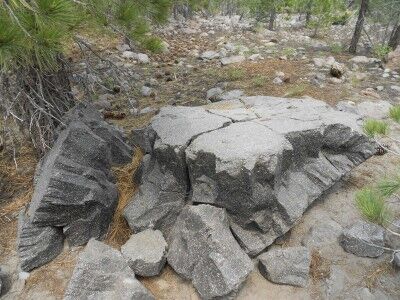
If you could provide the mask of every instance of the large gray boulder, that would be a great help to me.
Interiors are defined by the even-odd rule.
[[[105,234],[117,203],[118,193],[110,171],[111,165],[111,158],[110,149],[105,141],[94,133],[88,126],[81,122],[73,122],[64,130],[60,134],[55,144],[43,161],[36,181],[35,190],[28,211],[29,218],[34,225],[44,227],[49,226],[62,227],[70,245],[81,245],[87,242],[91,237],[100,238]]]
[[[258,257],[259,261],[259,269],[262,275],[269,280],[275,283],[304,287],[308,284],[311,259],[310,251],[304,247],[290,247],[292,248],[280,249],[274,249],[262,254]]]
[[[154,230],[149,229],[132,235],[128,241],[121,247],[121,252],[128,261],[128,263],[137,276],[154,276],[158,275],[164,266],[166,261],[166,254],[167,244],[162,234],[159,230]]]
[[[21,211],[18,222],[18,252],[20,260],[21,270],[28,272],[49,262],[55,258],[62,252],[63,248],[64,237],[61,229],[49,226],[45,227],[39,227],[31,223],[26,217],[24,211]]]
[[[186,206],[180,215],[173,228],[167,258],[169,265],[180,275],[186,279],[191,280],[197,291],[203,299],[209,299],[219,297],[226,297],[236,292],[253,268],[253,263],[236,242],[229,229],[228,217],[226,213],[225,209],[207,205],[199,205],[197,206]]]
[[[380,226],[360,220],[344,229],[339,239],[341,245],[345,251],[361,257],[372,257],[372,258],[381,256],[384,252],[385,240],[385,230]]]
[[[125,210],[125,216],[134,232],[150,228],[161,229],[166,236],[180,211],[187,201],[209,204],[225,208],[230,218],[230,227],[236,239],[249,255],[256,256],[293,227],[312,203],[348,174],[351,169],[374,154],[374,146],[362,132],[360,116],[336,110],[323,102],[312,99],[290,99],[258,96],[242,97],[236,100],[224,101],[197,108],[183,107],[167,107],[162,109],[144,132],[145,147],[153,145],[147,152],[151,154],[151,167],[143,174],[139,191]]]
[[[72,276],[65,293],[64,300],[107,299],[116,299],[129,300],[133,299],[142,300],[151,300],[155,299],[151,294],[135,277],[135,275],[120,252],[101,242],[91,239],[84,250],[79,256],[77,263]]]
[[[158,115],[154,117],[149,127],[140,131],[143,135],[138,132],[135,133],[135,140],[146,147],[153,145],[152,151],[145,151],[151,153],[151,158],[142,177],[141,184],[139,191],[132,199],[124,211],[124,215],[133,231],[138,232],[148,228],[160,229],[166,236],[174,223],[187,198],[187,192],[190,187],[188,180],[188,173],[185,155],[185,151],[190,142],[199,135],[226,126],[232,122],[229,118],[211,114],[201,107],[163,107]]]

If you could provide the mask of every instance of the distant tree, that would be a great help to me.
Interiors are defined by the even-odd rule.
[[[351,53],[356,53],[357,49],[358,42],[359,42],[364,25],[366,15],[368,8],[369,0],[361,0],[359,12],[353,36],[350,44],[349,51]]]

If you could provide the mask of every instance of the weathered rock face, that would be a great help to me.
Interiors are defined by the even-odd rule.
[[[165,264],[166,260],[166,252],[167,244],[162,234],[159,230],[152,230],[148,229],[137,234],[133,234],[130,238],[121,248],[121,252],[128,261],[128,263],[137,276],[154,276],[158,275]]]
[[[141,144],[154,144],[151,161],[153,166],[144,174],[140,190],[126,210],[125,215],[133,230],[138,231],[152,227],[160,229],[168,236],[168,231],[185,202],[204,203],[226,208],[233,233],[245,251],[252,256],[261,252],[277,238],[285,233],[297,222],[309,205],[327,191],[353,168],[374,153],[374,147],[363,134],[359,126],[360,117],[354,114],[337,111],[320,101],[266,97],[243,97],[235,100],[218,102],[208,106],[195,108],[175,107],[164,108],[152,121],[145,136],[151,136],[155,140]]]
[[[125,163],[132,160],[132,148],[125,143],[121,131],[107,124],[99,113],[92,106],[82,103],[70,111],[63,120],[64,125],[59,128],[57,139],[52,148],[42,160],[38,166],[35,178],[35,190],[27,214],[26,226],[22,226],[19,242],[19,247],[22,264],[26,260],[34,260],[35,249],[30,249],[33,236],[40,233],[53,236],[61,230],[61,234],[64,234],[70,245],[76,246],[84,244],[91,238],[102,238],[106,232],[118,200],[118,193],[111,170],[113,164]],[[37,267],[44,263],[38,256],[38,263],[28,262],[26,268]],[[44,249],[46,241],[50,243],[46,238],[39,242]]]
[[[346,228],[345,229],[339,239],[340,243],[344,250],[353,254],[357,256],[364,257],[378,257],[384,253],[383,248],[385,244],[385,232],[383,228],[377,225],[363,221],[359,221],[354,224]]]
[[[171,234],[171,241],[168,252],[167,257],[168,262],[177,273],[187,279],[192,280],[193,284],[203,299],[208,299],[227,296],[235,292],[244,281],[253,268],[253,263],[236,242],[229,229],[228,217],[224,208],[218,208],[208,205],[201,205],[197,206],[189,206],[185,207],[175,224]]]
[[[259,269],[262,275],[272,282],[282,284],[286,284],[303,287],[307,285],[309,277],[309,273],[311,260],[311,256],[307,248],[303,247],[291,247],[293,248],[281,249],[273,249],[259,256]]]
[[[18,232],[18,251],[20,258],[22,270],[28,272],[35,268],[43,265],[49,262],[59,255],[63,248],[64,237],[61,229],[49,226],[45,227],[39,227],[32,224],[29,220],[25,218],[25,213],[21,212],[19,217]]]
[[[135,277],[135,275],[128,265],[125,259],[120,252],[103,243],[91,239],[84,250],[79,257],[74,271],[64,296],[64,300],[89,299],[124,299],[129,300],[133,299],[146,300],[153,300],[154,298],[151,294]]]

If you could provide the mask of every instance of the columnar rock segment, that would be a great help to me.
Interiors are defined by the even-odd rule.
[[[291,99],[257,96],[216,103],[199,108],[171,107],[165,108],[154,118],[146,132],[153,132],[154,141],[143,144],[155,146],[151,149],[153,166],[144,174],[140,191],[125,211],[125,215],[133,230],[140,231],[150,227],[159,228],[170,227],[184,204],[187,193],[191,202],[212,205],[225,208],[228,214],[232,232],[245,251],[254,257],[292,228],[312,202],[322,196],[354,167],[374,154],[374,146],[360,130],[360,117],[354,114],[337,111],[323,102],[311,99]],[[175,205],[171,210],[171,201]]]
[[[26,225],[22,226],[19,242],[20,256],[23,264],[27,258],[34,260],[35,249],[30,249],[31,239],[35,232],[42,234],[54,232],[61,232],[72,246],[83,245],[91,238],[102,238],[106,233],[118,200],[118,194],[115,179],[111,172],[111,165],[125,163],[132,160],[132,148],[124,142],[124,138],[121,131],[107,124],[102,117],[92,106],[82,103],[67,113],[58,131],[57,138],[52,148],[42,160],[38,166],[35,176],[35,190],[26,215]],[[45,263],[38,257],[37,267]],[[43,239],[40,243],[51,242],[47,239]]]
[[[236,242],[229,229],[229,222],[225,209],[207,205],[199,205],[197,206],[186,206],[178,218],[172,230],[170,247],[167,256],[168,262],[175,271],[183,277],[191,281],[203,299],[210,299],[220,297],[226,297],[233,294],[240,287],[254,267],[252,262]]]
[[[93,239],[91,239],[84,250],[79,256],[75,269],[64,296],[64,300],[89,299],[123,299],[154,300],[155,298],[151,294],[135,277],[135,275],[128,265],[125,259],[120,252],[105,244]]]
[[[126,208],[124,214],[131,228],[136,232],[149,228],[160,229],[167,236],[180,211],[185,204],[190,186],[188,179],[185,150],[192,140],[203,133],[208,132],[224,127],[232,122],[229,118],[211,114],[201,107],[163,107],[158,115],[154,117],[149,128],[140,130],[134,134],[134,141],[148,150],[148,145],[153,145],[150,158],[145,171],[142,176],[142,183],[137,194],[133,198]]]
[[[22,270],[28,272],[35,268],[43,265],[49,262],[58,256],[62,252],[64,239],[61,229],[49,226],[45,227],[39,227],[32,224],[29,220],[25,218],[25,213],[22,211],[19,216],[18,225],[18,250],[20,258]]]

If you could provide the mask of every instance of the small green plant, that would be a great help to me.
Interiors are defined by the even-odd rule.
[[[162,40],[157,37],[153,36],[149,36],[151,37],[145,37],[141,42],[142,46],[146,49],[154,53],[160,53],[164,50],[164,46]]]
[[[237,81],[243,79],[245,76],[245,71],[243,69],[231,68],[232,69],[228,69],[226,73],[227,79],[227,80],[232,81]]]
[[[392,107],[389,112],[390,118],[394,120],[395,122],[400,123],[400,105],[395,105],[397,106]]]
[[[291,98],[292,97],[298,97],[303,95],[306,89],[306,85],[304,84],[300,84],[288,90],[288,92],[283,96]]]
[[[400,188],[400,176],[397,176],[393,178],[388,178],[381,181],[378,185],[378,189],[381,194],[386,197],[389,197],[396,193]]]
[[[382,60],[384,60],[388,54],[389,53],[392,51],[391,47],[390,47],[386,45],[378,45],[374,47],[373,52],[376,57]]]
[[[296,49],[289,47],[290,48],[285,48],[282,50],[282,54],[285,56],[289,57],[293,57],[295,56],[297,52],[296,53]]]
[[[364,217],[368,220],[375,223],[379,224],[383,224],[388,218],[388,212],[385,201],[383,197],[379,192],[372,188],[365,188],[361,190],[356,194],[356,202],[357,206]]]
[[[389,127],[387,123],[382,121],[371,119],[365,120],[363,128],[365,133],[366,134],[370,137],[374,137],[378,135],[387,135],[389,131]]]
[[[332,53],[337,54],[341,53],[343,50],[343,46],[341,44],[337,43],[334,43],[330,45],[330,49]]]
[[[252,79],[253,86],[257,87],[261,87],[265,85],[267,81],[267,77],[260,75],[258,75]]]

